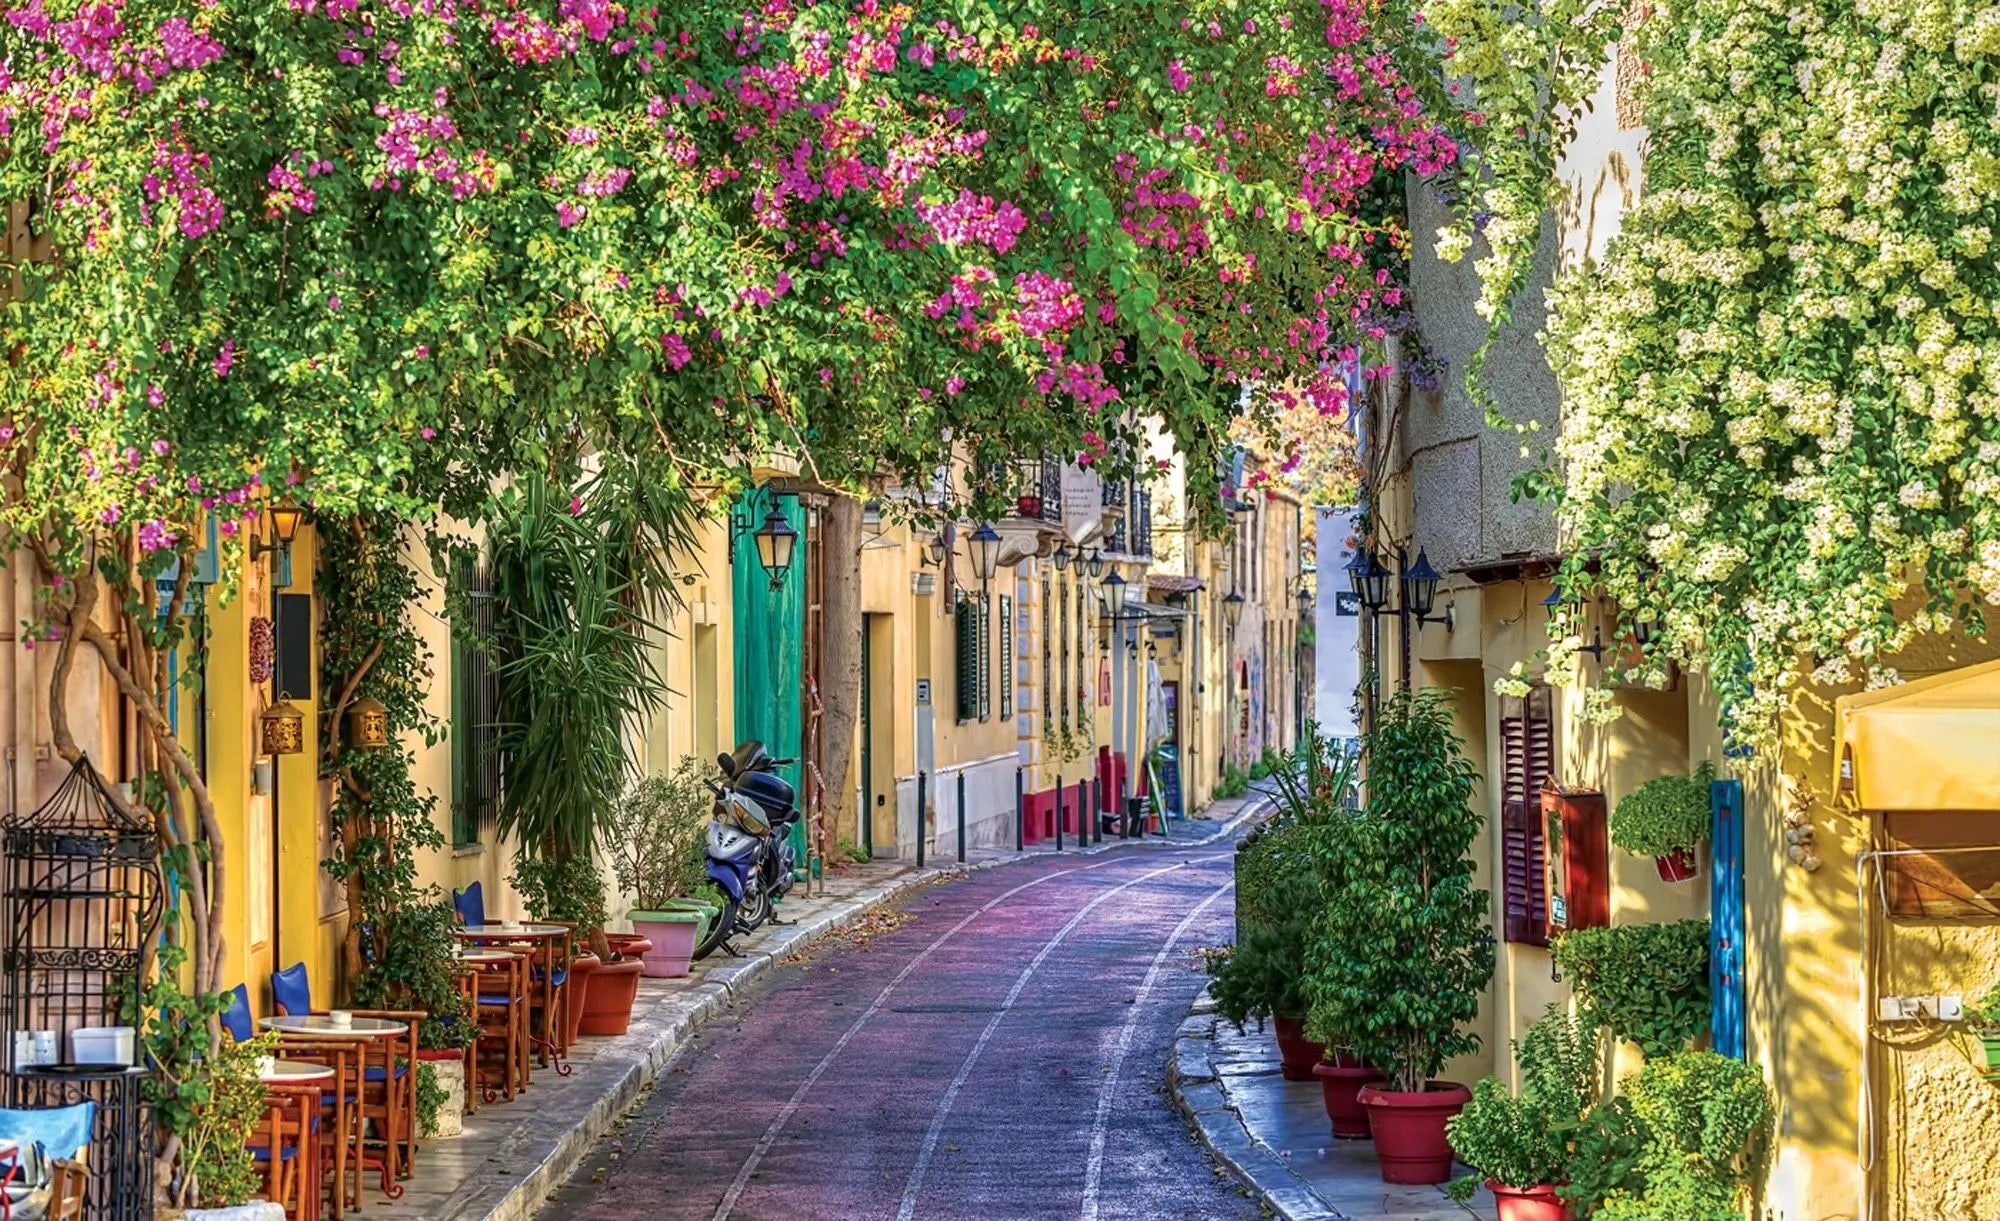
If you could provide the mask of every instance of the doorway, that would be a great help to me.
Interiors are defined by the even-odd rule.
[[[894,856],[897,851],[895,809],[894,691],[894,617],[885,613],[865,614],[862,647],[860,818],[858,828],[862,853],[872,858],[879,852]]]

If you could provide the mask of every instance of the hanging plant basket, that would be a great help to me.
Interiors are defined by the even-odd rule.
[[[1982,1046],[1983,1056],[1981,1075],[1988,1081],[2000,1082],[2000,1027],[1983,1029],[1976,1033]]]

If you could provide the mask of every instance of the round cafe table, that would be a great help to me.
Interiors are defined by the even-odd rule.
[[[271,1065],[269,1071],[260,1072],[260,1080],[272,1084],[307,1084],[331,1079],[335,1075],[333,1067],[307,1062],[284,1061],[280,1060]]]
[[[283,1034],[306,1035],[321,1038],[356,1038],[371,1039],[403,1034],[408,1028],[407,1023],[389,1019],[354,1017],[346,1025],[336,1024],[328,1014],[278,1016],[263,1019],[260,1024],[264,1029],[277,1031]]]

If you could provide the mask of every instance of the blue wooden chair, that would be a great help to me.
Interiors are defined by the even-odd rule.
[[[247,1042],[256,1036],[255,1023],[249,1004],[247,986],[239,983],[230,993],[231,999],[230,1005],[221,1016],[222,1025],[238,1043]]]
[[[469,926],[485,925],[486,921],[483,899],[483,889],[480,882],[472,881],[464,890],[453,891],[453,904],[462,924]]]

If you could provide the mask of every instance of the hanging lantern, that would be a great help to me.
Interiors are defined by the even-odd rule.
[[[281,692],[278,701],[259,716],[260,737],[258,753],[270,755],[300,754],[304,748],[304,712],[289,700],[288,693]]]
[[[368,696],[361,696],[351,705],[347,715],[350,743],[354,748],[371,750],[387,747],[390,741],[389,715],[387,709],[380,701]]]

